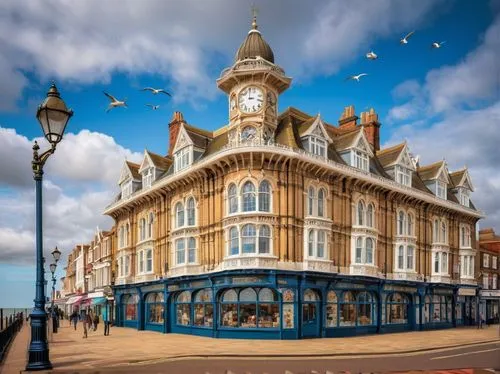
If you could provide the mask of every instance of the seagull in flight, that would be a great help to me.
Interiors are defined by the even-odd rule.
[[[158,93],[163,93],[171,97],[171,94],[165,90],[163,89],[157,89],[150,87],[146,87],[141,90],[146,91],[150,91],[155,95],[160,94]]]
[[[413,35],[415,31],[412,31],[409,33],[400,40],[400,44],[408,44],[408,39]]]
[[[113,96],[103,91],[103,92],[110,100],[111,101],[106,111],[106,113],[110,111],[112,109],[116,107],[123,107],[127,108],[126,99],[122,101],[121,101],[117,99]]]
[[[366,54],[366,58],[370,60],[376,60],[378,57],[379,56],[372,51],[371,51]]]
[[[153,109],[151,110],[158,110],[160,106],[161,105],[157,105],[147,104],[145,105],[149,107]]]
[[[367,76],[369,74],[365,73],[362,73],[358,75],[353,75],[346,78],[346,80],[357,80],[355,81],[360,82],[360,78],[363,76]]]
[[[443,42],[433,42],[431,46],[431,48],[436,49],[443,47],[441,46],[447,42],[445,41],[441,41]]]

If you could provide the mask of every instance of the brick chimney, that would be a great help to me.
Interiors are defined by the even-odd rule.
[[[380,125],[381,125],[378,121],[378,115],[372,107],[369,112],[361,112],[361,118],[360,125],[362,125],[364,129],[367,139],[371,146],[373,151],[377,151],[380,150]]]
[[[338,122],[339,123],[339,127],[343,129],[348,129],[356,127],[356,122],[358,118],[355,114],[355,110],[353,105],[352,105],[345,107],[343,112]]]
[[[169,144],[168,155],[172,156],[173,149],[182,123],[185,123],[182,112],[176,111],[175,111],[172,118],[171,122],[169,124]]]

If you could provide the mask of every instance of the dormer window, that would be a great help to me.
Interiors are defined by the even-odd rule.
[[[369,171],[369,158],[367,153],[357,150],[353,150],[352,166],[362,170]]]
[[[305,140],[306,149],[311,153],[318,156],[322,157],[326,157],[326,148],[327,144],[325,140],[319,138],[314,136],[308,136]]]
[[[468,207],[470,206],[469,201],[470,197],[469,196],[470,192],[467,189],[463,188],[459,188],[459,200],[461,205]]]
[[[406,186],[411,186],[411,170],[410,170],[399,165],[395,165],[395,180],[399,183]]]
[[[447,199],[447,192],[446,183],[439,181],[437,181],[436,184],[436,196],[442,199]]]
[[[175,172],[179,171],[189,166],[192,160],[192,151],[191,147],[185,147],[174,154]]]
[[[132,181],[130,180],[125,182],[124,182],[121,187],[122,193],[122,198],[128,198],[132,193]]]
[[[142,181],[143,188],[150,188],[152,184],[154,172],[154,168],[148,168],[143,172],[143,176]]]

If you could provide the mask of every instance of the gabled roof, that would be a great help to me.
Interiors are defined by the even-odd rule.
[[[173,161],[172,161],[171,157],[168,156],[164,157],[146,150],[146,152],[150,158],[153,164],[157,169],[162,170],[167,170],[170,165],[171,165]]]
[[[139,181],[141,180],[141,175],[140,177],[139,171],[140,165],[137,164],[126,160],[123,165],[118,184],[120,184],[129,178],[129,177],[134,180]]]
[[[447,183],[452,183],[446,170],[446,164],[444,160],[425,166],[419,167],[417,171],[420,177],[423,181],[436,180],[442,175],[447,179]]]
[[[208,145],[205,150],[204,154],[201,156],[202,158],[214,153],[215,153],[223,148],[228,142],[228,133],[227,131],[225,132],[220,134],[214,138],[212,140]]]
[[[470,176],[466,167],[462,169],[449,174],[450,178],[452,182],[455,187],[463,187],[467,188],[472,191],[474,191],[474,189]]]
[[[279,121],[278,126],[276,130],[275,141],[276,143],[291,147],[292,148],[302,148],[301,142],[298,134],[296,126],[293,126],[293,120],[291,116],[286,116]]]
[[[132,174],[133,179],[136,180],[141,180],[141,176],[139,172],[140,165],[132,162],[130,161],[126,161],[126,163],[128,167]]]
[[[371,149],[370,145],[367,140],[365,134],[363,127],[357,127],[352,130],[341,135],[339,135],[333,138],[333,143],[337,151],[340,152],[353,148],[360,148],[360,144],[371,157],[375,156],[374,155]]]
[[[390,166],[394,165],[398,159],[405,146],[405,145],[404,141],[403,143],[387,148],[380,150],[376,152],[376,155],[379,161],[384,168]]]
[[[332,142],[332,139],[329,134],[325,127],[325,125],[320,115],[318,114],[317,116],[313,118],[313,121],[309,127],[303,131],[302,131],[300,135],[301,137],[309,135],[317,135],[321,137],[326,139],[328,142]],[[309,120],[305,122],[310,122],[310,120]]]
[[[184,123],[181,123],[179,133],[175,140],[175,144],[173,148],[174,154],[178,149],[188,145],[192,145],[198,148],[202,149],[206,149],[213,137],[212,133],[210,132],[195,128]]]

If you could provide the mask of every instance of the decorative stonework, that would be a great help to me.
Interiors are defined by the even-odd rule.
[[[248,257],[228,258],[224,259],[222,265],[223,270],[237,269],[246,268],[276,268],[278,263],[277,257],[263,257],[251,256],[253,257]]]

